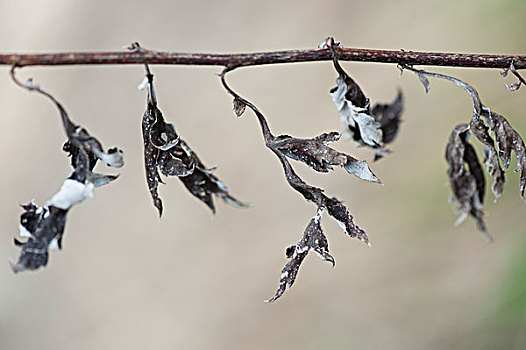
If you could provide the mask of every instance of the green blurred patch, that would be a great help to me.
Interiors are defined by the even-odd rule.
[[[492,314],[481,324],[467,334],[461,342],[463,348],[474,349],[526,349],[526,238],[520,242],[518,242],[510,259],[510,264],[507,275],[502,278],[504,282],[501,289],[500,300],[498,309]],[[526,237],[526,230],[522,229],[522,235],[518,236]],[[497,279],[494,283],[500,283]]]

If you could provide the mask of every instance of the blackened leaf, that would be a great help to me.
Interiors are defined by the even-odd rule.
[[[145,169],[149,191],[153,200],[154,205],[162,216],[163,205],[158,193],[158,186],[161,181],[159,171],[165,176],[177,176],[191,193],[205,204],[215,213],[215,206],[211,195],[216,195],[229,204],[240,207],[248,206],[231,196],[226,187],[219,179],[212,174],[213,170],[206,168],[192,149],[179,137],[173,124],[166,123],[161,112],[158,108],[153,85],[153,75],[148,72],[147,77],[148,97],[147,108],[142,121],[142,125],[144,148]]]
[[[365,180],[380,183],[378,179],[371,171],[366,162],[360,161],[349,155],[337,151],[326,145],[339,139],[340,135],[333,132],[328,134],[323,134],[313,139],[301,139],[293,138],[287,135],[282,135],[277,137],[267,145],[269,147],[278,151],[290,158],[303,162],[315,170],[321,172],[326,172],[334,166],[339,166],[345,168],[347,172]]]
[[[158,186],[160,179],[157,167],[157,162],[159,158],[160,150],[151,142],[150,135],[155,134],[153,131],[155,125],[162,125],[164,122],[162,114],[154,102],[153,98],[149,96],[147,108],[142,119],[142,129],[144,149],[144,156],[146,177],[148,188],[154,204],[158,211],[160,216],[162,216],[163,208],[162,201],[158,194]],[[151,76],[152,81],[150,85],[153,81],[153,76]]]
[[[317,215],[312,218],[305,230],[301,239],[297,245],[289,247],[286,252],[286,256],[291,259],[282,270],[278,289],[275,296],[265,302],[273,302],[283,295],[285,291],[291,288],[294,283],[301,264],[307,255],[309,251],[313,251],[324,260],[330,262],[334,265],[335,262],[333,257],[329,253],[328,242],[323,232],[321,225],[321,216],[324,210],[318,210]]]
[[[380,125],[382,132],[383,138],[382,140],[384,144],[392,142],[397,134],[399,129],[400,119],[403,109],[404,102],[403,97],[401,90],[399,90],[397,95],[394,101],[389,104],[377,104],[373,107],[371,112],[374,118]]]
[[[217,195],[224,201],[229,204],[239,207],[247,207],[247,205],[231,196],[230,195],[226,187],[217,177],[213,175],[213,169],[207,169],[198,157],[186,144],[182,139],[180,142],[180,146],[189,151],[192,163],[195,164],[195,170],[190,174],[186,176],[180,176],[179,178],[193,195],[202,201],[215,213],[215,208],[212,195]]]
[[[17,80],[14,73],[16,66],[11,69],[11,77],[18,85],[39,93],[50,99],[58,108],[66,134],[68,138],[62,149],[70,155],[73,172],[63,183],[59,191],[48,201],[44,207],[38,207],[33,202],[22,206],[25,212],[21,215],[19,236],[27,238],[27,242],[21,242],[15,238],[15,245],[21,247],[21,253],[17,262],[11,266],[14,272],[33,270],[46,265],[48,260],[48,250],[60,249],[65,226],[66,216],[71,207],[87,198],[92,197],[94,187],[98,187],[115,180],[117,176],[97,174],[92,172],[98,159],[110,166],[120,167],[124,164],[122,153],[119,149],[113,148],[105,152],[100,142],[83,128],[73,123],[70,119],[66,111],[62,106],[53,96],[31,83],[24,85]]]
[[[17,263],[11,265],[14,272],[20,272],[26,270],[34,270],[45,266],[48,261],[48,251],[60,247],[65,224],[66,214],[69,211],[54,207],[49,207],[49,209],[40,208],[36,207],[28,210],[22,215],[22,221],[28,215],[33,215],[37,213],[45,213],[41,215],[38,214],[38,220],[35,224],[34,230],[26,242],[20,242],[15,239],[15,244],[22,249]],[[21,236],[24,236],[21,230]]]
[[[483,206],[485,181],[482,169],[475,152],[473,148],[467,141],[469,126],[468,124],[459,124],[453,129],[446,147],[446,159],[449,165],[448,174],[453,198],[457,201],[458,205],[457,209],[461,215],[457,221],[457,224],[461,222],[469,215],[473,217],[479,230],[483,235],[486,240],[491,241],[491,237],[487,231],[483,218],[484,217]],[[464,164],[468,163],[468,169]]]

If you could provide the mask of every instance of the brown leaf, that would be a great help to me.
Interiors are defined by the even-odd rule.
[[[148,187],[155,206],[161,216],[163,208],[162,202],[158,194],[158,185],[161,181],[159,171],[165,176],[177,176],[189,191],[193,195],[204,203],[215,213],[215,206],[211,195],[216,195],[229,204],[239,207],[248,206],[231,196],[226,187],[219,179],[212,174],[213,170],[206,168],[193,150],[179,137],[173,124],[166,123],[161,112],[158,108],[153,86],[153,75],[147,73],[148,99],[148,106],[142,120],[144,148],[145,168]]]
[[[457,201],[458,205],[457,209],[461,214],[456,223],[462,222],[468,215],[472,216],[476,222],[479,230],[488,241],[491,241],[491,237],[487,231],[483,218],[484,216],[483,208],[485,181],[482,169],[477,157],[474,149],[467,141],[469,126],[468,124],[459,124],[453,129],[446,147],[446,159],[449,164],[448,174],[453,198]],[[468,163],[468,169],[464,164]]]
[[[344,167],[347,172],[365,180],[380,183],[380,181],[371,171],[366,162],[360,161],[349,155],[337,151],[326,145],[337,140],[341,137],[339,133],[333,132],[329,134],[325,133],[313,139],[299,139],[286,135],[281,135],[277,137],[272,141],[268,143],[268,147],[277,150],[289,158],[303,162],[315,170],[321,172],[326,172],[334,166]]]
[[[500,197],[503,191],[505,184],[505,176],[499,162],[494,142],[489,133],[489,129],[481,119],[477,117],[472,119],[470,123],[470,130],[477,138],[480,141],[484,144],[484,148],[486,168],[487,172],[493,177],[492,190],[496,199]]]
[[[278,289],[275,295],[270,299],[266,300],[266,302],[273,302],[283,295],[285,291],[291,288],[295,281],[297,274],[302,263],[309,251],[313,251],[325,261],[331,262],[334,266],[335,262],[333,257],[329,253],[328,242],[323,232],[321,225],[321,216],[324,210],[318,210],[317,215],[312,218],[305,230],[301,239],[297,245],[289,247],[286,252],[286,256],[291,259],[282,270]]]
[[[503,163],[503,166],[506,170],[509,166],[511,155],[511,150],[515,151],[517,162],[515,172],[521,172],[520,181],[520,194],[523,199],[526,200],[525,194],[526,180],[526,160],[525,145],[523,140],[519,133],[515,130],[503,116],[491,111],[489,118],[491,127],[494,132],[497,145],[499,149],[499,156]]]

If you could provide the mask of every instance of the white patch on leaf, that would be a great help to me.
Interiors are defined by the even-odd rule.
[[[345,98],[348,89],[344,79],[339,76],[336,81],[337,83],[337,88],[334,92],[330,93],[333,100],[342,118],[342,122],[348,127],[354,128],[358,128],[363,142],[371,146],[376,146],[381,145],[383,136],[380,124],[376,122],[372,116],[367,113],[367,108],[355,106]],[[352,137],[352,132],[348,131],[348,132]]]
[[[61,188],[46,204],[46,206],[53,206],[65,210],[69,209],[72,206],[83,201],[84,199],[93,197],[93,192],[94,184],[90,183],[84,184],[78,181],[70,179],[66,179],[63,184]]]

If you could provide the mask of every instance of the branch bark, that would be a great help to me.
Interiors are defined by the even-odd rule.
[[[316,50],[297,50],[266,52],[231,54],[185,53],[145,50],[135,51],[103,52],[79,52],[32,54],[0,54],[0,65],[35,66],[81,65],[122,65],[137,64],[194,65],[222,66],[232,68],[250,66],[289,63],[324,61],[332,60],[330,49],[318,49]],[[350,48],[338,48],[338,60],[399,64],[408,65],[443,66],[477,68],[498,68],[507,69],[512,63],[516,70],[526,68],[526,55],[502,55],[445,53],[381,50]]]

